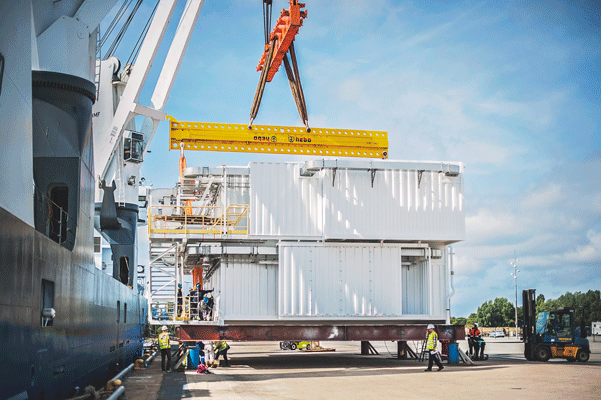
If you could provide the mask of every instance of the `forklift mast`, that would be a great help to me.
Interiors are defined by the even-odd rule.
[[[524,316],[523,335],[522,340],[525,344],[525,349],[524,354],[527,360],[531,360],[534,359],[533,353],[536,331],[535,333],[536,323],[536,289],[523,290],[523,312]]]

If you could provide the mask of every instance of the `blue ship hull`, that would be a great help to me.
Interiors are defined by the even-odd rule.
[[[83,388],[90,384],[99,386],[119,370],[128,365],[141,355],[143,327],[146,319],[146,300],[134,290],[122,284],[95,267],[91,256],[85,257],[86,263],[79,262],[76,252],[69,251],[4,210],[0,207],[0,273],[3,278],[0,282],[1,309],[0,334],[4,344],[0,348],[0,358],[3,367],[0,371],[0,400],[27,393],[28,398],[64,398],[72,395],[75,387]],[[42,299],[39,285],[42,279],[54,282],[56,317],[52,326],[42,327],[41,309]]]

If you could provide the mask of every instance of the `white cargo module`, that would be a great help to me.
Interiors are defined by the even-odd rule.
[[[189,266],[198,265],[205,259],[204,287],[214,290],[215,308],[214,319],[221,324],[320,324],[337,323],[366,324],[444,322],[448,317],[448,298],[450,291],[450,269],[447,245],[465,238],[465,221],[463,203],[463,163],[347,160],[313,160],[308,162],[277,163],[253,162],[246,168],[186,169],[186,178],[206,182],[194,192],[208,192],[207,179],[216,190],[214,197],[205,193],[204,198],[212,198],[213,229],[204,231],[190,222],[191,216],[186,217],[186,226],[174,229],[175,220],[159,216],[182,212],[176,209],[166,212],[165,192],[161,192],[163,205],[151,198],[150,236],[155,242],[185,236],[187,248],[184,262]],[[234,230],[229,223],[233,218],[224,211],[246,204],[247,211]],[[174,189],[171,199],[183,199],[181,188]],[[189,215],[209,213],[198,208]]]
[[[423,241],[449,243],[465,239],[465,219],[463,207],[462,174],[463,164],[412,162],[345,160],[320,160],[303,163],[263,163],[255,162],[250,164],[250,237],[283,239]]]
[[[382,323],[403,320],[418,321],[445,320],[449,273],[444,250],[436,248],[396,244],[279,242],[278,258],[272,261],[267,258],[258,259],[254,256],[227,254],[220,256],[220,266],[205,281],[207,288],[217,288],[218,317],[227,323],[247,321],[303,321],[320,322],[336,320],[357,322],[365,321]]]

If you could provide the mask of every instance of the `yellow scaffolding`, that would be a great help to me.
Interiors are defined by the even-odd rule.
[[[221,213],[221,207],[211,206],[185,206],[190,208],[191,214],[184,213],[184,206],[151,206],[148,209],[148,234],[210,234],[220,236],[225,236],[233,234],[240,235],[248,235],[248,205],[244,204],[231,204],[226,209],[225,213]]]

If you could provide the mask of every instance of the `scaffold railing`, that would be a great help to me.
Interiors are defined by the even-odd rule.
[[[248,235],[248,210],[249,206],[246,204],[229,204],[223,213],[223,207],[217,206],[196,206],[192,203],[191,205],[170,205],[150,206],[148,209],[148,231],[149,235],[156,234],[208,234],[215,235],[216,238],[223,237],[230,235]]]

